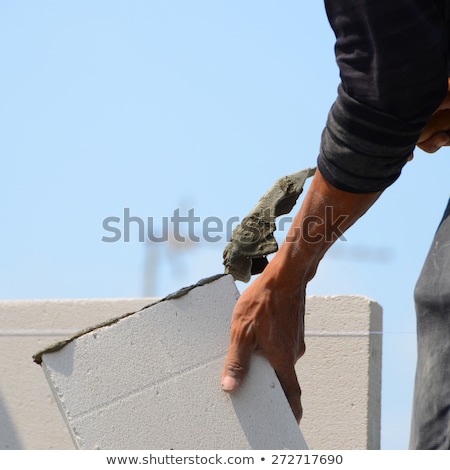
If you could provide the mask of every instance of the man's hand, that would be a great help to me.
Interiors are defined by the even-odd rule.
[[[427,124],[420,137],[417,146],[424,151],[428,153],[433,153],[440,149],[441,147],[450,145],[450,109],[444,109],[442,110],[438,110],[431,118]]]
[[[298,421],[302,418],[301,393],[294,367],[296,362],[305,352],[304,335],[304,327],[305,289],[308,281],[312,279],[319,263],[327,250],[340,235],[368,210],[381,193],[358,194],[341,191],[334,187],[323,178],[319,170],[315,175],[298,214],[294,219],[285,241],[263,272],[243,293],[236,305],[233,314],[229,349],[222,375],[222,387],[224,391],[233,392],[241,385],[248,371],[251,354],[255,352],[266,357],[276,372],[295,417]],[[333,210],[334,220],[341,223],[329,223],[329,208]]]
[[[433,153],[440,149],[441,147],[450,145],[450,78],[448,81],[448,92],[446,97],[437,110],[430,119],[427,124],[418,140],[417,146],[424,151],[428,153]]]
[[[265,270],[247,289],[240,298],[233,312],[229,350],[222,376],[222,387],[224,391],[232,392],[242,383],[248,371],[251,354],[254,352],[262,355],[268,359],[276,373],[291,407],[295,417],[299,423],[302,416],[302,410],[300,398],[301,393],[294,366],[305,350],[304,339],[304,289],[292,289],[292,282],[284,281],[282,276],[273,278],[274,265],[270,264]]]

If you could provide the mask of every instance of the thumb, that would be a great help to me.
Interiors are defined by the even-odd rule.
[[[222,390],[226,392],[233,392],[242,384],[248,372],[251,356],[254,349],[254,343],[248,338],[234,339],[232,334],[232,336],[229,349],[223,369],[222,374]]]

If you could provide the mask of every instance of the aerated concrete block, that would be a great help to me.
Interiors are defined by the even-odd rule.
[[[128,312],[133,312],[156,300],[151,298],[117,299],[63,299],[41,300],[0,300],[0,450],[12,449],[17,450],[58,450],[73,449],[74,445],[42,370],[31,361],[32,354],[48,345],[75,334],[87,325],[97,324]]]
[[[230,275],[210,279],[174,294],[139,311],[91,329],[39,353],[35,358],[42,365],[76,446],[82,449],[307,449],[306,445],[276,376],[270,365],[262,357],[254,357],[249,375],[243,388],[231,396],[223,392],[220,385],[221,372],[228,347],[231,314],[239,294]]]
[[[336,296],[320,297],[307,297],[305,318],[306,338],[306,353],[296,366],[296,370],[302,389],[302,399],[304,410],[302,422],[302,430],[310,448],[327,450],[344,449],[350,450],[380,449],[381,413],[382,345],[382,326],[383,314],[382,307],[371,299],[360,296]]]

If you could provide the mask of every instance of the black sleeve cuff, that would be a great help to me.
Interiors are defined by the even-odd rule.
[[[425,123],[406,122],[386,113],[367,106],[351,98],[340,84],[337,99],[330,111],[325,129],[323,133],[320,152],[318,159],[318,167],[321,173],[333,186],[345,191],[357,193],[365,193],[382,191],[396,181],[413,150]]]

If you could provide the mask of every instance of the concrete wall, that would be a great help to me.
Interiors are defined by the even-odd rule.
[[[32,355],[53,342],[61,340],[88,326],[104,321],[127,312],[132,312],[148,304],[151,299],[105,299],[101,300],[48,300],[26,301],[0,301],[1,328],[0,333],[0,426],[0,449],[74,449],[73,443],[46,379],[41,368],[33,362]]]
[[[380,449],[381,415],[382,319],[382,308],[375,302],[365,297],[353,296],[337,296],[335,297],[308,297],[307,302],[305,323],[306,331],[306,354],[297,364],[296,369],[302,389],[302,396],[304,411],[302,426],[303,435],[311,449]]]
[[[352,449],[379,448],[381,384],[381,308],[375,303],[363,297],[309,297],[307,301],[307,354],[299,363],[297,370],[303,390],[304,417],[301,427],[309,449]],[[75,447],[41,368],[32,361],[31,356],[50,344],[87,327],[144,307],[151,299],[105,299],[99,300],[37,301],[0,301],[1,328],[0,333],[0,353],[2,357],[0,381],[0,449],[69,449]]]
[[[275,374],[267,361],[260,357],[255,357],[244,387],[232,395],[222,392],[220,385],[221,372],[228,345],[229,319],[239,294],[230,275],[211,278],[191,288],[119,320],[105,324],[74,338],[69,342],[52,347],[41,355],[43,368],[78,449],[141,449],[225,450],[230,449],[306,449],[306,445]]]

